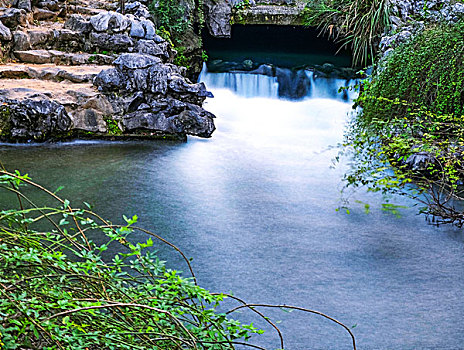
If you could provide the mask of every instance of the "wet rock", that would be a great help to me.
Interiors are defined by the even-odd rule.
[[[18,140],[28,140],[43,141],[66,132],[70,130],[71,126],[71,119],[63,106],[55,102],[46,99],[37,101],[29,99],[21,101],[10,101],[7,106],[8,110],[10,127],[9,131],[11,139]]]
[[[7,41],[11,41],[13,37],[11,32],[9,28],[2,24],[4,23],[0,22],[0,40]]]

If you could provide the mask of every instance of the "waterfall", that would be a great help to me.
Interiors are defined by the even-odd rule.
[[[257,73],[258,70],[251,72],[237,72],[233,71],[229,72],[213,73],[208,71],[205,64],[198,80],[204,82],[208,88],[215,89],[228,89],[241,96],[246,97],[254,97],[279,98],[293,100],[299,100],[307,98],[326,98],[347,101],[353,100],[358,95],[353,89],[349,89],[338,91],[343,87],[348,87],[356,85],[356,80],[351,79],[327,78],[318,76],[312,71],[303,69],[299,70],[293,70],[285,68],[275,68],[275,75]],[[262,70],[261,71],[268,72],[268,70]]]
[[[278,98],[278,89],[279,85],[276,77],[257,74],[251,74],[243,72],[210,73],[207,70],[207,69],[205,64],[200,75],[199,81],[204,82],[208,88],[213,88],[218,89],[222,88],[231,90],[237,94],[244,97],[257,97]]]

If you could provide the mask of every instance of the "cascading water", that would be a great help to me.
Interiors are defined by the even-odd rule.
[[[253,71],[249,72],[237,71],[214,73],[208,71],[206,64],[205,64],[198,80],[204,82],[210,89],[228,89],[241,96],[248,97],[282,98],[286,99],[297,100],[308,98],[327,98],[346,101],[350,101],[354,99],[357,94],[354,87],[357,82],[355,79],[345,79],[325,77],[320,77],[314,71],[306,69],[294,70],[286,68],[272,67],[264,65]]]
[[[224,88],[229,89],[237,93],[238,95],[246,97],[259,97],[278,98],[278,85],[277,78],[258,74],[250,74],[237,72],[217,73],[210,73],[209,74],[205,63],[202,72],[200,75],[199,80],[205,83],[208,87],[215,88]]]

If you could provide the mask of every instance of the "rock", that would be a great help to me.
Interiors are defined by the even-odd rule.
[[[117,92],[113,101],[113,106],[120,106],[123,114],[121,124],[126,132],[135,132],[139,130],[160,132],[174,134],[189,134],[204,137],[210,137],[215,128],[213,121],[214,116],[203,109],[201,105],[205,98],[213,95],[206,90],[204,83],[194,84],[181,75],[181,69],[175,65],[162,63],[160,58],[144,53],[126,53],[121,55],[113,62],[116,67],[102,71],[94,78],[94,85],[104,93],[110,94]],[[157,44],[149,41],[140,40],[137,44],[140,48],[156,50]]]
[[[11,29],[16,29],[17,26],[20,26],[27,27],[28,23],[27,19],[27,15],[26,11],[22,9],[10,8],[0,15],[0,21],[7,27]]]
[[[118,66],[120,70],[127,69],[141,69],[150,67],[157,64],[161,63],[161,59],[156,57],[144,54],[131,53],[127,53],[119,56],[113,63]]]
[[[33,31],[28,31],[29,39],[29,41],[32,47],[34,47],[38,46],[43,47],[47,42],[53,38],[53,32],[38,30],[31,30]]]
[[[261,65],[256,69],[250,72],[250,74],[257,74],[264,75],[272,77],[275,76],[274,68],[270,65],[266,64],[262,64],[264,65]]]
[[[53,20],[58,17],[58,13],[46,9],[36,8],[35,7],[33,14],[34,21],[35,20],[40,21],[49,20]]]
[[[92,28],[92,26],[89,21],[86,20],[82,15],[76,14],[72,14],[64,24],[64,28],[67,29],[84,34],[86,34],[90,32]]]
[[[117,68],[111,68],[106,70],[101,71],[94,79],[93,84],[98,87],[99,90],[104,92],[113,91],[117,91],[121,87],[124,80],[124,76]]]
[[[169,55],[166,49],[161,46],[155,42],[150,40],[140,40],[136,43],[135,47],[135,51],[141,53],[164,58],[169,58]]]
[[[155,28],[153,24],[154,23],[149,20],[142,20],[141,23],[145,31],[145,39],[150,40],[154,39],[156,32]]]
[[[4,23],[0,22],[0,40],[7,41],[11,41],[13,37],[11,32],[9,28],[2,24]]]
[[[93,47],[100,49],[98,50],[103,50],[117,52],[123,52],[128,50],[129,48],[134,46],[134,42],[128,35],[124,34],[115,34],[111,35],[106,33],[96,33],[92,32],[90,35],[89,40]]]
[[[225,0],[206,0],[204,4],[206,11],[206,25],[211,35],[215,37],[222,38],[231,38],[231,33],[232,27],[230,21],[232,14],[232,5],[229,1]]]
[[[8,109],[10,128],[10,137],[14,140],[28,140],[43,141],[57,136],[70,130],[71,126],[71,120],[64,107],[56,102],[45,99],[37,101],[29,99],[21,101],[10,101],[7,106],[3,107]]]
[[[414,171],[422,171],[426,170],[429,165],[435,163],[435,158],[430,154],[426,152],[418,152],[408,157],[406,161],[408,168]]]
[[[184,133],[196,136],[210,138],[215,129],[213,119],[215,116],[199,107],[194,105],[189,105],[189,109],[182,112],[178,115],[170,118],[175,126]]]
[[[158,35],[154,35],[153,39],[151,39],[157,43],[161,43],[166,42],[166,40],[162,38],[162,37]]]
[[[26,51],[31,49],[31,44],[29,40],[29,37],[25,32],[21,31],[16,31],[14,32],[13,33],[13,39],[14,43],[13,50],[16,51]]]
[[[253,68],[253,61],[249,59],[242,61],[242,66],[244,70],[252,70]]]
[[[139,38],[144,38],[145,36],[145,30],[142,24],[137,20],[132,20],[131,25],[130,34],[128,34],[132,37]]]
[[[52,1],[41,1],[37,4],[37,8],[38,7],[50,10],[50,11],[54,11],[56,12],[60,10],[60,5],[59,1],[55,0],[50,0]]]
[[[23,62],[39,64],[50,63],[52,62],[52,57],[49,51],[45,50],[30,50],[28,51],[14,51],[14,55],[21,61]]]
[[[32,10],[31,0],[18,0],[16,7],[19,9],[22,9],[28,12],[31,12]]]
[[[109,30],[116,33],[125,31],[131,24],[129,19],[125,16],[116,12],[110,11],[108,12],[104,12],[97,15],[91,17],[90,22],[94,29],[98,32],[104,32]]]

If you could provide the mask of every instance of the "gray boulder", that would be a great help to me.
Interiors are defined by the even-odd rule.
[[[130,53],[126,53],[119,56],[113,63],[122,70],[127,69],[141,69],[150,67],[157,64],[161,63],[161,59],[148,55],[144,54]]]
[[[86,20],[82,15],[76,14],[72,14],[64,24],[64,28],[67,29],[84,34],[86,34],[90,32],[92,28],[92,26],[89,21]]]
[[[89,41],[92,46],[101,50],[104,50],[116,52],[123,52],[128,50],[129,48],[134,46],[134,42],[128,35],[124,34],[113,34],[113,35],[105,33],[98,33],[92,32],[89,37]]]
[[[96,32],[105,32],[109,30],[113,32],[123,32],[129,27],[131,23],[129,19],[125,16],[116,12],[110,11],[108,12],[104,12],[97,15],[91,17],[90,22]]]
[[[156,31],[153,22],[149,20],[142,20],[141,23],[145,31],[145,39],[152,40],[153,40],[156,34]]]
[[[226,0],[205,0],[206,15],[205,18],[206,25],[211,35],[215,37],[222,38],[230,38],[231,34],[232,27],[230,23],[230,20],[232,12],[232,5],[230,1]]]
[[[145,29],[141,23],[140,21],[134,19],[134,20],[131,21],[130,37],[140,38],[144,38],[145,36]]]
[[[49,100],[42,100],[38,101],[27,99],[21,101],[10,101],[7,107],[9,115],[9,133],[12,140],[32,140],[41,141],[52,138],[61,134],[65,133],[70,130],[72,125],[71,120],[64,107],[56,102]]]
[[[31,49],[31,44],[29,38],[29,37],[25,32],[21,31],[14,31],[12,35],[13,35],[13,39],[14,43],[13,50],[16,51],[26,51]]]
[[[168,58],[170,57],[167,48],[163,46],[165,45],[160,45],[155,42],[151,40],[140,40],[136,43],[135,47],[135,51],[137,51],[137,52],[167,59]]]
[[[27,15],[26,11],[22,9],[12,8],[8,8],[4,13],[0,15],[0,21],[7,27],[11,29],[16,29],[17,26],[21,26],[26,27],[28,23],[27,19]]]
[[[4,23],[0,22],[0,40],[7,41],[11,41],[13,37],[12,38],[12,34],[9,28],[2,24]]]

